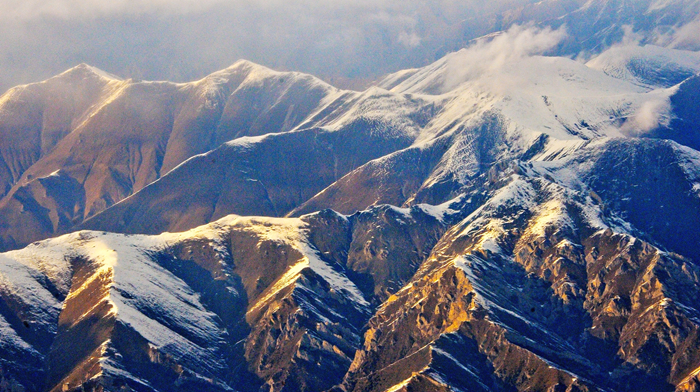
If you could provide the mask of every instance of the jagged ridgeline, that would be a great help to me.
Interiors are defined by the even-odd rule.
[[[340,90],[306,74],[274,71],[244,60],[193,83],[126,81],[84,64],[43,82],[13,88],[0,97],[0,373],[0,391],[241,391],[407,392],[412,391],[700,391],[700,53],[649,45],[617,45],[586,63],[563,57],[529,55],[527,51],[489,58],[495,44],[507,47],[509,40],[563,33],[549,30],[517,28],[421,68],[394,73],[364,92]]]

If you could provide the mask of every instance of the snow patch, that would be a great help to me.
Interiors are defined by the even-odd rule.
[[[534,236],[543,237],[546,235],[546,229],[552,227],[560,230],[567,228],[571,230],[575,230],[575,226],[567,211],[563,201],[556,198],[545,203],[538,207],[535,217],[530,222],[528,229]]]
[[[442,223],[445,223],[447,217],[460,213],[458,212],[460,211],[449,208],[464,199],[464,195],[461,195],[453,199],[438,205],[422,204],[417,204],[416,207],[427,214],[433,217]]]
[[[648,77],[658,75],[664,77],[680,75],[686,75],[690,76],[700,72],[700,53],[691,51],[671,49],[653,45],[640,45],[634,40],[625,44],[616,45],[590,60],[585,64],[590,68],[598,70],[609,76],[649,88],[657,86],[662,87],[665,80],[657,81]]]

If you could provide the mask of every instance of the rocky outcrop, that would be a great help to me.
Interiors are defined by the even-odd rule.
[[[666,253],[639,239],[607,229],[598,231],[591,223],[588,206],[556,197],[564,191],[549,183],[532,183],[516,180],[509,185],[510,202],[502,199],[494,211],[487,206],[448,231],[412,280],[382,305],[370,321],[363,348],[356,356],[342,389],[359,391],[416,388],[427,379],[436,384],[456,390],[630,390],[668,390],[692,384],[692,375],[697,369],[697,310],[689,296],[698,294],[698,267],[688,259]],[[540,203],[534,209],[527,198],[537,199]]]

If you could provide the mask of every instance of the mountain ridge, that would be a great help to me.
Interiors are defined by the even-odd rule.
[[[27,91],[64,84],[64,79],[86,74],[97,79],[100,96],[96,101],[88,97],[84,108],[78,108],[74,119],[61,119],[62,123],[54,125],[48,115],[52,110],[64,116],[73,112],[65,108],[45,109],[41,100],[34,99],[37,113],[33,133],[58,128],[47,133],[57,141],[41,141],[39,135],[22,150],[21,141],[14,138],[27,133],[26,125],[3,121],[3,167],[10,167],[3,179],[5,192],[0,202],[3,218],[3,247],[27,243],[53,233],[62,232],[145,186],[189,157],[209,150],[209,145],[236,135],[264,133],[269,121],[287,123],[291,128],[315,107],[314,101],[332,92],[331,87],[311,77],[274,72],[248,62],[240,62],[227,69],[196,82],[180,85],[163,82],[142,82],[107,80],[87,66],[79,66],[49,81],[12,90],[3,96],[5,118],[28,119],[32,117],[13,111]],[[72,189],[77,198],[72,200],[39,181],[59,170],[63,175],[55,186]],[[14,227],[20,213],[24,208],[34,216],[22,218],[26,225],[32,226],[27,233],[6,233],[7,227]],[[261,106],[243,117],[244,103],[252,101]],[[259,83],[260,77],[279,81],[272,90]],[[220,121],[224,132],[234,132],[231,136],[217,135]],[[216,91],[237,86],[237,90],[222,94]],[[235,117],[238,128],[227,127]],[[25,103],[22,110],[34,105]],[[259,95],[265,90],[269,97]],[[81,79],[81,83],[95,79]]]
[[[700,69],[697,53],[624,43],[587,62],[540,55],[565,41],[561,30],[517,27],[421,68],[399,72],[363,92],[339,90],[307,74],[276,72],[244,60],[193,83],[122,81],[83,64],[41,84],[18,88],[0,97],[0,176],[6,190],[0,201],[0,250],[14,249],[0,253],[0,389],[31,391],[327,391],[331,392],[486,391],[648,391],[687,392],[700,390],[700,164],[698,112]],[[48,99],[72,88],[82,93],[65,100]],[[524,48],[513,44],[526,39],[537,43]]]
[[[260,158],[247,158],[248,167],[205,170],[207,158],[199,157],[184,164],[166,178],[175,183],[175,175],[203,181],[200,173],[204,173],[212,184],[203,188],[207,194],[226,196],[231,190],[220,190],[220,183],[227,183],[233,189],[251,181],[264,184],[257,192],[269,206],[252,210],[239,202],[224,208],[213,217],[221,217],[228,212],[259,215],[296,215],[330,207],[348,213],[363,209],[380,200],[401,206],[409,200],[439,204],[456,195],[450,191],[435,194],[432,188],[456,189],[480,174],[502,155],[527,153],[542,141],[550,146],[548,154],[559,155],[568,149],[573,151],[583,141],[604,136],[623,137],[626,122],[635,122],[634,112],[648,103],[662,102],[674,94],[674,89],[642,87],[617,79],[613,79],[574,61],[535,57],[531,59],[540,69],[543,65],[559,69],[561,83],[568,87],[584,85],[591,98],[578,96],[571,102],[568,97],[577,94],[572,91],[563,96],[551,95],[561,87],[540,87],[542,93],[530,93],[527,70],[520,88],[525,94],[482,91],[481,85],[467,83],[439,96],[420,95],[406,87],[394,86],[394,93],[418,104],[414,113],[406,112],[410,122],[418,114],[425,117],[420,123],[408,124],[407,139],[401,147],[390,147],[385,156],[370,156],[358,166],[337,172],[339,155],[334,138],[341,137],[337,132],[358,132],[320,120],[320,129],[300,129],[287,135],[273,135],[265,139],[245,140],[245,150],[259,157],[267,155],[271,145],[280,145],[275,139],[299,140],[297,147],[305,151],[323,136],[330,147],[328,160],[333,157],[334,175],[302,197],[281,209],[273,197],[265,194],[279,185],[276,181],[287,181],[284,176],[303,175],[298,163],[288,167],[270,167],[260,172],[256,168]],[[145,209],[147,204],[137,195],[85,223],[85,228],[113,231],[120,227],[131,227],[124,215],[132,204],[141,212],[128,212],[129,216],[138,216],[143,220],[163,222],[163,215],[158,212],[158,201],[154,206],[156,212],[149,214]],[[155,200],[177,198],[175,204],[190,205],[192,210],[203,210],[205,214],[194,212],[195,225],[205,223],[213,202],[212,196],[199,196],[193,201],[188,192],[160,181],[151,185],[147,199]],[[397,197],[377,191],[373,184],[382,183],[391,188],[398,179],[393,173],[402,173],[384,162],[401,162],[402,171],[415,165],[400,157],[404,154],[418,159],[422,168],[406,176],[417,183],[411,185],[411,193],[403,194],[409,189],[402,185]],[[594,83],[567,79],[570,68],[588,70],[603,88],[596,91]],[[384,89],[369,89],[364,95],[382,103],[390,110],[396,104]],[[407,120],[388,118],[360,125],[364,127],[402,126]],[[231,162],[226,156],[237,156],[234,142],[215,151],[219,157],[211,160]],[[360,176],[370,181],[361,194],[368,195],[362,204],[355,196],[359,182],[352,176]],[[444,70],[446,61],[427,67],[427,73],[439,81],[444,79],[432,69]],[[491,148],[505,142],[511,150],[493,154]],[[286,159],[305,159],[317,153],[308,152],[297,158],[291,148]],[[220,173],[227,172],[251,173],[239,180]],[[582,113],[579,107],[590,104],[594,99],[598,107]],[[630,94],[620,100],[619,86],[624,86]],[[433,193],[437,198],[416,199],[416,195]],[[165,225],[146,233],[154,233],[169,228],[166,217]],[[175,223],[176,231],[194,226]],[[424,77],[414,73],[412,78],[424,84]],[[350,201],[352,208],[342,207],[336,203]],[[418,136],[411,136],[412,126],[420,129]],[[600,91],[611,96],[609,101],[602,100]],[[319,166],[331,171],[331,165],[329,161]],[[476,111],[464,111],[472,105],[478,105]],[[476,146],[464,145],[474,139],[478,141]],[[273,147],[276,154],[288,147]],[[620,83],[608,87],[608,79]],[[131,232],[140,233],[137,222]],[[310,133],[315,135],[313,143],[309,143]],[[386,111],[377,111],[375,115],[386,115]],[[307,179],[297,179],[294,183],[304,183]],[[347,187],[344,195],[336,190]],[[532,112],[524,115],[523,106]],[[410,78],[402,82],[414,84]],[[362,151],[352,156],[364,156]],[[498,70],[496,76],[507,71]],[[509,129],[504,135],[501,129]]]

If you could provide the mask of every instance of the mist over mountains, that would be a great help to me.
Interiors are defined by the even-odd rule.
[[[242,59],[194,81],[145,81],[94,63],[73,66],[41,82],[12,87],[0,99],[0,391],[385,391],[700,391],[700,65],[699,1],[569,1],[405,4],[386,2],[321,5],[307,13],[298,28],[313,26],[318,15],[337,15],[328,25],[371,15],[383,41],[369,28],[361,36],[376,49],[357,56],[364,44],[346,40],[347,63],[331,42],[314,48],[333,61],[320,65],[345,78],[378,79],[367,89],[346,89],[307,73],[280,71]],[[3,7],[19,24],[58,19],[63,27],[112,15],[143,22],[160,13],[163,22],[214,13],[271,11],[281,14],[307,3],[181,2],[174,8],[160,2],[97,4],[86,0],[68,10],[60,0]],[[301,56],[301,50],[297,69],[305,70],[318,56]],[[151,63],[156,74],[169,64],[167,56]],[[406,55],[378,56],[401,45]],[[235,46],[211,64],[237,54]],[[279,44],[298,37],[293,29]]]
[[[19,84],[43,80],[83,62],[126,78],[187,82],[224,68],[242,58],[276,69],[311,73],[339,87],[360,89],[385,74],[429,64],[449,53],[468,46],[472,39],[507,29],[514,24],[559,27],[566,24],[569,37],[555,53],[568,56],[591,56],[620,41],[624,34],[624,26],[631,26],[641,42],[692,50],[698,50],[700,30],[697,1],[620,0],[610,1],[558,0],[535,1],[529,0],[404,2],[395,0],[318,2],[305,0],[285,1],[217,0],[164,2],[158,0],[106,2],[90,0],[13,1],[3,0],[0,4],[0,32],[4,38],[0,45],[0,91]]]

